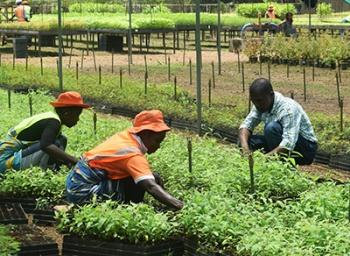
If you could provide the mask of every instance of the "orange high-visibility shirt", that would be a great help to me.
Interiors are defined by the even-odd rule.
[[[22,5],[20,5],[15,8],[14,13],[16,17],[18,22],[24,22],[25,20],[25,15],[24,6]]]
[[[148,162],[144,154],[145,154],[146,150],[140,139],[135,134],[131,134],[127,130],[116,134],[93,149],[85,153],[83,156],[90,167],[106,171],[107,175],[107,178],[114,180],[122,179],[131,176],[136,183],[145,179],[155,179],[152,173]]]

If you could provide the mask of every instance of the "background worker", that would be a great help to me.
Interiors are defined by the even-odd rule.
[[[34,166],[38,166],[44,169],[48,168],[57,169],[60,164],[64,164],[68,166],[72,166],[78,161],[75,157],[68,154],[64,151],[67,143],[66,137],[61,134],[61,127],[64,125],[70,128],[76,125],[83,108],[87,108],[90,106],[83,103],[83,100],[79,93],[71,91],[60,94],[56,101],[49,103],[55,107],[55,112],[48,112],[39,114],[25,119],[17,125],[9,130],[6,138],[0,141],[0,174],[9,169],[19,170],[23,170]]]
[[[110,199],[125,203],[137,203],[142,202],[146,191],[159,201],[175,209],[182,209],[183,203],[166,192],[163,187],[163,182],[159,175],[152,173],[151,168],[145,156],[146,153],[151,154],[157,151],[170,128],[165,124],[162,113],[159,110],[141,111],[135,118],[133,122],[133,127],[116,134],[104,142],[93,149],[85,153],[67,177],[66,184],[67,200],[72,203],[79,204],[87,202],[95,195],[104,199]]]
[[[293,14],[291,12],[287,12],[289,13],[286,13],[285,20],[281,23],[279,24],[279,28],[282,33],[284,33],[284,35],[288,37],[296,35],[296,30],[294,26],[293,25]]]
[[[14,15],[8,20],[13,21],[15,17],[17,21],[18,22],[23,22],[27,21],[25,19],[25,9],[23,3],[22,5],[22,0],[16,0],[16,8],[14,10]]]
[[[273,5],[269,5],[269,6],[266,12],[265,13],[265,18],[274,19],[278,18],[277,17],[276,13],[274,9],[274,6]]]
[[[30,20],[32,16],[31,11],[31,7],[29,5],[28,0],[23,0],[22,3],[22,4],[24,7],[24,15],[25,21],[30,22]]]
[[[249,90],[251,100],[254,105],[252,109],[240,127],[239,134],[240,143],[244,152],[249,154],[252,150],[262,149],[268,154],[288,153],[292,151],[298,152],[301,156],[295,156],[296,163],[300,165],[306,165],[312,163],[317,150],[317,142],[311,122],[301,106],[294,100],[284,96],[278,92],[274,92],[270,81],[264,78],[254,80]],[[262,120],[265,125],[263,135],[252,135],[253,130]]]

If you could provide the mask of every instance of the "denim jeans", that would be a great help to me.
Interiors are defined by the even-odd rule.
[[[264,135],[252,135],[249,139],[249,146],[251,150],[264,149],[265,152],[268,152],[274,149],[279,145],[282,140],[283,129],[282,125],[278,122],[270,122],[265,125],[264,130]],[[307,165],[312,163],[315,157],[318,145],[317,146],[317,142],[313,142],[305,139],[300,134],[297,141],[294,150],[303,156],[295,156],[294,158],[297,164],[302,165]]]

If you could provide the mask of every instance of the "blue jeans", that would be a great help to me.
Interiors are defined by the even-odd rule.
[[[283,129],[282,125],[278,122],[270,122],[265,125],[264,130],[264,135],[252,135],[249,139],[249,146],[251,150],[264,149],[265,152],[269,152],[274,149],[279,145],[282,140]],[[315,157],[318,145],[317,146],[317,142],[313,142],[306,139],[300,135],[299,136],[293,151],[299,152],[302,156],[296,156],[294,157],[297,164],[302,165],[307,165],[312,163]]]

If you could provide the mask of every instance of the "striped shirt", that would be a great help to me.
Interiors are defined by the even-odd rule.
[[[266,124],[272,121],[278,122],[282,125],[283,129],[282,140],[279,146],[285,148],[289,150],[293,150],[300,134],[304,138],[312,142],[318,142],[309,118],[301,106],[294,100],[284,96],[278,92],[274,92],[274,101],[273,106],[270,112],[266,112],[262,113],[257,110],[254,105],[244,122],[241,124],[240,128],[246,128],[253,131],[256,126],[262,121]]]

